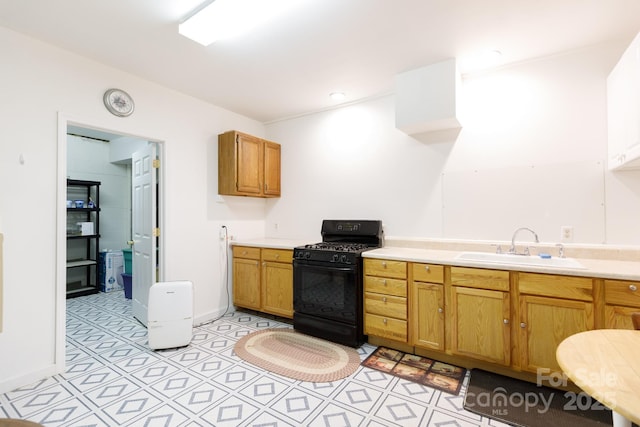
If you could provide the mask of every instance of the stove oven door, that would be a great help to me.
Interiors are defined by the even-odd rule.
[[[339,266],[332,263],[325,263],[302,260],[294,260],[294,310],[293,323],[296,330],[303,333],[353,347],[359,347],[364,341],[362,311],[362,301],[363,297],[361,271],[360,264]]]
[[[361,319],[362,291],[360,274],[356,265],[340,266],[330,263],[319,263],[310,261],[294,260],[294,312],[319,318],[355,325]]]

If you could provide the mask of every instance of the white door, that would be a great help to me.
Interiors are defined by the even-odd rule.
[[[133,316],[146,326],[148,319],[148,299],[150,287],[156,282],[156,238],[154,231],[157,227],[156,220],[156,170],[154,163],[156,156],[156,145],[151,142],[148,146],[132,154],[132,235],[133,239],[132,254],[132,310]]]

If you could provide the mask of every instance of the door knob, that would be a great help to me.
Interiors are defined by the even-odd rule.
[[[131,246],[135,244],[135,241],[133,240],[128,240],[127,243],[127,245]]]

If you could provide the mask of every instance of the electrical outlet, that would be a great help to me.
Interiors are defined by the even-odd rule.
[[[561,242],[572,242],[573,240],[573,227],[571,226],[561,226]]]

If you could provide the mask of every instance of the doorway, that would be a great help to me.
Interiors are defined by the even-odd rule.
[[[72,121],[59,114],[58,147],[58,195],[57,245],[56,316],[56,344],[55,365],[59,373],[64,371],[65,358],[67,270],[67,221],[66,190],[67,178],[101,182],[100,221],[100,250],[110,249],[118,251],[127,247],[128,242],[132,240],[132,218],[135,210],[135,204],[132,200],[132,155],[142,147],[153,147],[155,159],[154,165],[159,165],[163,152],[163,142],[150,138],[127,135],[122,133]],[[155,166],[153,191],[154,208],[144,215],[150,216],[145,223],[154,224],[154,228],[160,229],[163,223],[162,170]],[[162,245],[162,236],[155,236],[152,266],[154,282],[162,280],[164,267]],[[101,285],[96,282],[98,291]],[[76,150],[81,147],[80,153]]]

